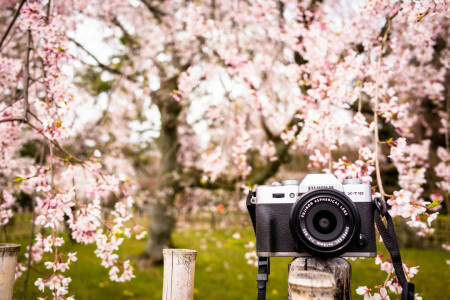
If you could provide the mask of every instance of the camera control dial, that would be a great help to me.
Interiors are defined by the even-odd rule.
[[[300,185],[300,182],[298,180],[283,180],[282,183],[283,186],[292,185],[298,185],[296,186]]]
[[[363,183],[361,178],[347,178],[349,179],[345,179],[343,182],[344,186],[346,184],[361,184]]]

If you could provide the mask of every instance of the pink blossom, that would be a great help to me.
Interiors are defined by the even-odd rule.
[[[409,278],[413,278],[415,274],[416,275],[419,271],[418,270],[419,266],[414,267],[410,267],[405,264],[403,264],[403,268],[406,273],[407,274]]]
[[[53,271],[56,271],[57,269],[57,265],[52,262],[48,261],[49,262],[45,262],[44,265],[45,265],[47,269],[53,269]]]
[[[372,289],[367,288],[367,286],[360,286],[356,289],[356,293],[359,295],[371,295],[369,294],[371,290]]]
[[[232,237],[232,238],[237,239],[241,239],[241,237],[240,233],[237,232],[233,234]]]
[[[76,252],[74,253],[68,253],[67,255],[68,259],[68,263],[77,261],[77,257],[76,256],[77,253]]]
[[[45,283],[42,278],[38,278],[35,282],[34,285],[38,287],[38,289],[42,292],[44,292],[45,287]]]

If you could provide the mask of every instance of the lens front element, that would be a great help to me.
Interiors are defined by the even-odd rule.
[[[321,189],[309,192],[301,196],[292,207],[290,222],[291,232],[298,246],[303,250],[315,256],[328,257],[338,256],[349,249],[359,234],[360,228],[360,224],[359,215],[354,204],[346,195],[341,192],[329,189]]]
[[[332,233],[340,232],[342,226],[337,227],[337,220],[336,218],[331,211],[325,209],[319,211],[313,216],[312,217],[312,224],[314,228],[314,230],[322,234],[326,235]]]

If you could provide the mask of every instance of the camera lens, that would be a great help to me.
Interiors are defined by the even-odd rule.
[[[332,232],[336,227],[337,222],[335,217],[334,216],[331,212],[326,210],[322,210],[314,216],[313,221],[313,225],[315,229],[319,232],[323,234],[326,234]]]
[[[315,256],[326,257],[338,256],[348,250],[355,243],[355,237],[359,236],[360,226],[360,222],[358,213],[354,204],[344,193],[335,190],[325,189],[319,189],[303,194],[292,207],[290,221],[291,233],[299,248],[299,252],[305,251]]]

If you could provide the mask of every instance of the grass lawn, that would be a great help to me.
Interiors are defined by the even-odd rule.
[[[245,249],[243,244],[255,238],[251,229],[240,230],[242,238],[238,241],[230,236],[237,231],[225,230],[210,231],[204,230],[181,230],[174,233],[173,238],[175,245],[179,248],[186,248],[198,250],[195,279],[195,299],[256,299],[256,268],[248,265],[244,257]],[[162,286],[163,266],[154,267],[144,270],[136,270],[135,275],[138,277],[127,283],[114,283],[109,281],[107,270],[100,266],[98,258],[93,254],[94,246],[72,245],[67,241],[63,251],[78,252],[78,261],[70,266],[70,270],[66,272],[72,279],[70,292],[78,299],[162,299]],[[402,256],[405,262],[412,266],[420,265],[419,272],[412,280],[416,285],[416,290],[425,299],[443,299],[450,294],[450,269],[446,262],[450,257],[449,252],[428,250],[402,249]],[[357,286],[362,285],[372,286],[384,281],[386,273],[380,270],[374,263],[374,258],[351,261],[353,271],[352,280],[352,294],[355,299],[363,299],[354,292]],[[287,299],[287,268],[290,258],[271,258],[271,273],[267,289],[268,299]],[[145,242],[141,241],[127,240],[121,249],[121,255],[125,258],[134,259],[144,248]],[[32,268],[28,289],[28,299],[34,299],[42,295],[34,285],[35,279],[43,274],[48,274],[41,264]],[[15,284],[14,299],[21,299],[24,275]],[[379,244],[379,254],[385,249]],[[12,242],[26,243],[25,239]],[[22,253],[26,247],[22,246]],[[396,299],[401,297],[391,297]]]

